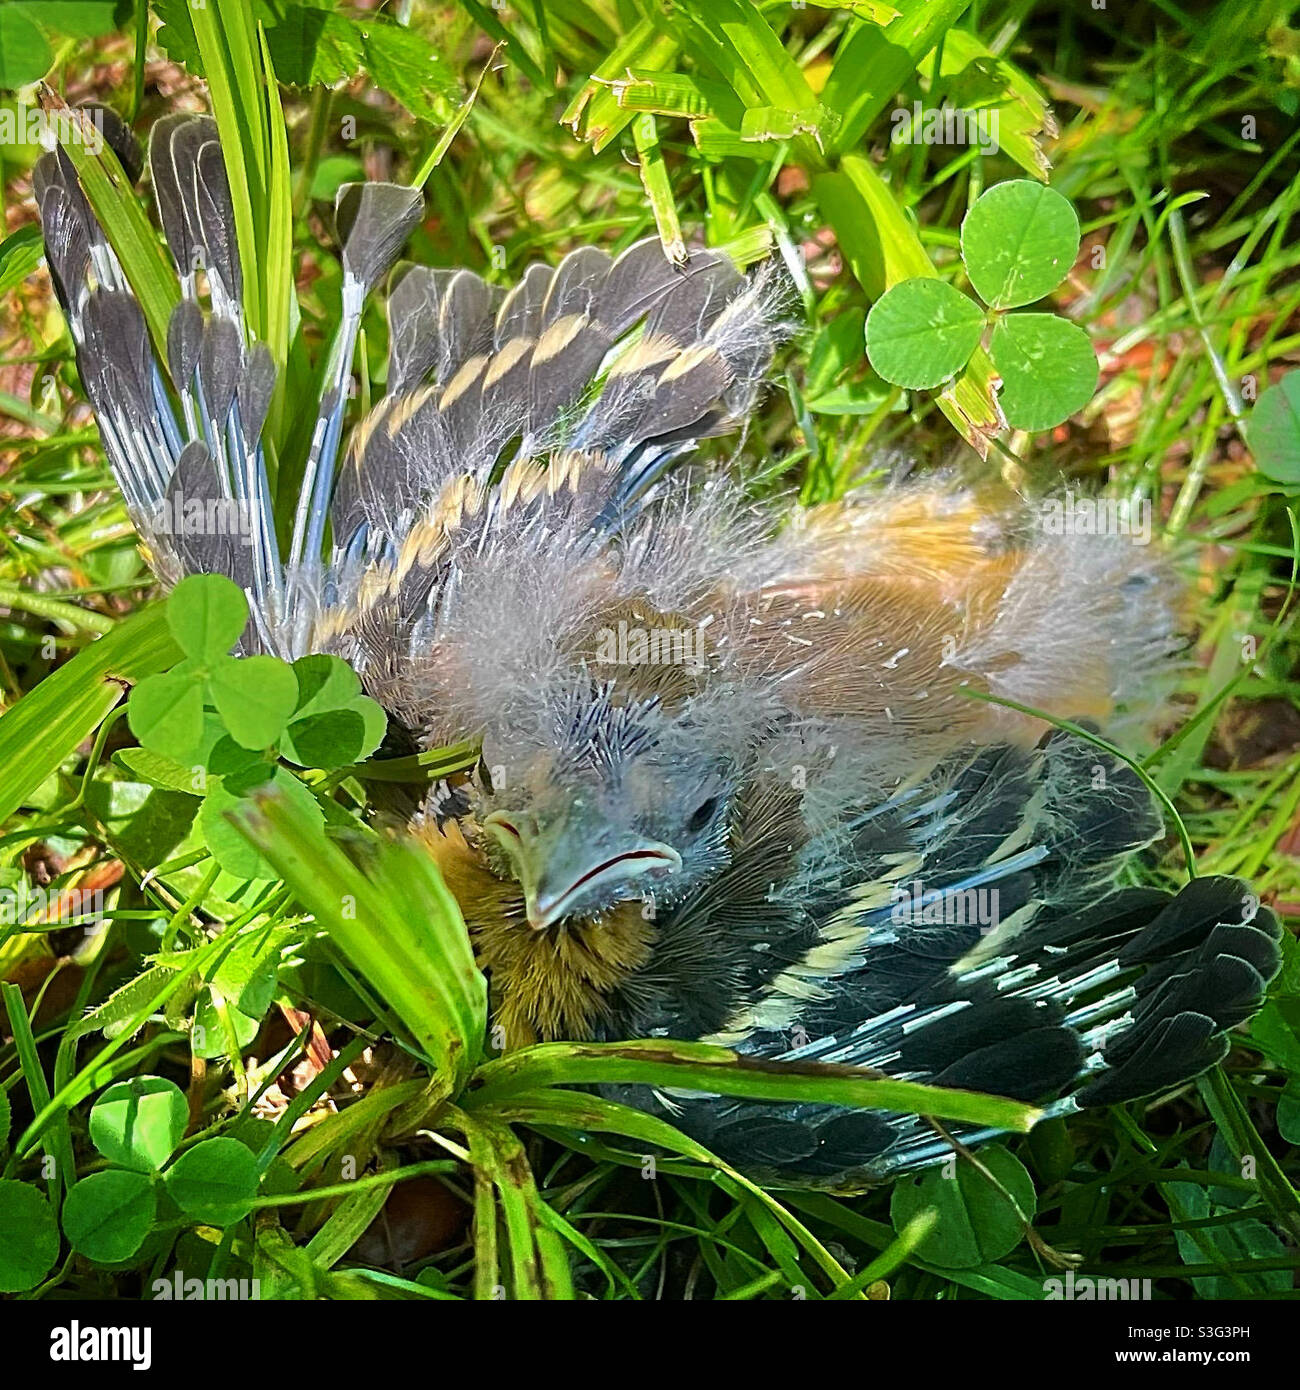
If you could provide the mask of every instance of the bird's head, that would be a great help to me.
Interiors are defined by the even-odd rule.
[[[516,880],[522,889],[528,925],[539,932],[571,919],[597,921],[623,903],[671,906],[728,863],[730,814],[742,774],[733,739],[721,737],[704,710],[685,707],[669,714],[655,701],[620,704],[612,687],[604,684],[567,703],[558,719],[488,734],[470,803],[482,853],[499,877]]]

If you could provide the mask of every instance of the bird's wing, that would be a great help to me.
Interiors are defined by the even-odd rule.
[[[788,1063],[829,1062],[1070,1109],[1127,1100],[1185,1082],[1223,1056],[1227,1031],[1256,1009],[1280,964],[1278,923],[1239,880],[1197,880],[1179,893],[1112,887],[1119,865],[1160,832],[1159,818],[1139,778],[1126,765],[1058,730],[1030,750],[1005,743],[967,753],[929,781],[866,809],[825,844],[787,804],[783,834],[764,838],[765,816],[759,816],[738,859],[739,891],[689,903],[664,923],[652,963],[623,983],[619,1002],[640,1029],[695,1036]],[[677,1094],[656,1097],[629,1089],[620,1097],[662,1111],[717,1152],[800,1182],[828,1181],[852,1173],[876,1178],[946,1156],[952,1148],[912,1117],[853,1113],[829,1105],[771,1104]],[[953,1125],[966,1143],[989,1136]],[[775,886],[746,894],[745,882]]]
[[[354,432],[332,511],[335,532],[345,546],[360,526],[393,537],[407,512],[427,507],[451,478],[462,473],[486,484],[506,454],[522,460],[567,451],[601,454],[621,472],[621,491],[630,499],[670,454],[689,442],[733,428],[748,410],[775,340],[771,292],[747,280],[720,251],[695,250],[681,267],[666,259],[656,238],[637,243],[615,258],[592,246],[573,251],[554,268],[534,264],[507,294],[471,272],[409,267],[390,291],[389,395]]]
[[[278,544],[267,469],[264,426],[275,405],[279,365],[251,332],[242,306],[244,286],[231,191],[215,122],[207,116],[176,115],[157,122],[150,138],[149,163],[157,205],[179,281],[180,300],[169,318],[163,361],[155,354],[143,312],[63,150],[57,148],[40,159],[33,178],[52,276],[74,339],[81,376],[96,413],[110,464],[159,576],[171,583],[187,572],[225,573],[248,591],[254,624],[244,643],[294,657],[309,649],[311,629],[328,583],[323,553],[328,504],[346,397],[346,382],[365,297],[386,274],[421,211],[419,191],[380,183],[343,186],[336,207],[343,265],[341,322],[325,366],[325,386],[308,454],[287,557]],[[131,178],[141,169],[140,150],[120,120],[101,110],[116,158]]]
[[[698,439],[735,428],[751,407],[781,327],[780,292],[769,275],[746,279],[723,252],[697,250],[677,266],[652,238],[613,257],[593,247],[575,251],[554,268],[534,264],[508,293],[467,271],[409,267],[390,288],[389,395],[358,425],[337,476],[351,368],[365,298],[387,275],[423,208],[418,190],[381,182],[343,186],[335,210],[343,265],[341,319],[327,355],[287,553],[276,539],[262,428],[276,403],[278,365],[248,330],[230,184],[213,119],[180,114],[155,125],[148,154],[155,195],[182,291],[159,363],[138,303],[65,154],[57,149],[37,163],[35,184],[52,272],[116,477],[158,572],[168,583],[195,570],[228,574],[248,590],[256,626],[246,642],[291,657],[335,642],[352,626],[365,624],[376,593],[396,603],[409,634],[444,576],[439,538],[517,502],[536,503],[536,461],[557,457],[567,479],[581,457],[600,461],[600,504],[589,518],[608,531],[632,517],[657,477]],[[125,169],[138,174],[141,154],[125,125],[104,111],[104,130]],[[228,513],[240,526],[175,526],[184,508]],[[507,460],[515,461],[504,505],[486,506]]]

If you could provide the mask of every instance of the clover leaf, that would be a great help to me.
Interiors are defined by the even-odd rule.
[[[232,739],[246,749],[266,748],[275,743],[285,731],[297,701],[298,689],[291,667],[271,656],[250,656],[240,660],[224,657],[214,664],[208,683],[209,694]]]
[[[1292,371],[1261,393],[1250,414],[1246,429],[1247,440],[1254,454],[1258,470],[1273,481],[1289,484],[1300,483],[1300,371]]]
[[[1004,382],[1000,402],[1007,421],[1014,428],[1029,431],[1048,430],[1087,404],[1096,390],[1099,366],[1085,330],[1053,314],[1009,314],[994,326],[989,352]]]
[[[292,668],[297,684],[297,705],[284,737],[284,753],[291,761],[307,767],[334,768],[354,763],[369,755],[380,743],[386,730],[386,718],[380,705],[362,694],[360,680],[349,666],[333,656],[313,655],[299,659]]]
[[[1078,218],[1068,200],[1049,187],[1030,180],[1012,180],[991,187],[972,206],[963,221],[960,236],[962,253],[971,285],[985,303],[997,311],[1031,304],[1055,290],[1063,281],[1078,253],[1081,238]]]
[[[134,1170],[148,1173],[160,1169],[180,1144],[187,1126],[188,1108],[184,1093],[173,1083],[160,1076],[137,1076],[110,1086],[93,1105],[89,1121],[90,1138],[96,1149],[108,1160]]]
[[[244,593],[226,577],[208,575],[186,578],[167,599],[167,621],[185,656],[173,669],[138,682],[128,702],[128,724],[142,747],[117,754],[118,760],[137,777],[156,786],[204,797],[196,820],[210,853],[223,870],[244,880],[272,879],[274,870],[230,824],[226,815],[253,789],[271,782],[321,822],[322,807],[297,777],[276,762],[281,755],[299,766],[329,770],[348,766],[369,756],[383,739],[387,722],[381,706],[363,694],[357,674],[337,657],[319,653],[290,664],[268,655],[231,656],[229,650],[247,628],[248,604]]]
[[[204,721],[203,690],[183,664],[175,669],[143,679],[132,690],[128,706],[128,724],[132,732],[144,748],[182,765],[186,763],[202,737]]]
[[[99,1263],[110,1264],[128,1259],[139,1251],[153,1226],[157,1213],[155,1192],[150,1178],[143,1173],[121,1169],[107,1169],[90,1175],[75,1183],[69,1191],[62,1210],[62,1224],[70,1245],[80,1254]]]
[[[180,582],[167,600],[167,622],[187,659],[170,671],[143,679],[132,692],[128,712],[129,726],[143,747],[182,764],[190,763],[202,736],[205,705],[214,706],[231,738],[246,748],[264,749],[277,742],[297,702],[297,684],[288,666],[272,657],[260,656],[238,659],[227,654],[247,626],[248,606],[244,594],[232,581],[217,575],[195,575]]]
[[[985,315],[971,299],[942,280],[919,277],[894,285],[873,307],[866,324],[866,340],[869,357],[878,373],[894,384],[914,389],[935,387],[962,369],[978,346],[985,327]]]
[[[960,242],[968,278],[988,310],[947,283],[931,277],[918,277],[895,284],[873,306],[866,322],[865,342],[871,365],[887,382],[909,389],[932,389],[951,379],[967,365],[989,329],[988,354],[1002,384],[1000,405],[1010,427],[1034,432],[1054,427],[1087,404],[1096,389],[1098,368],[1089,338],[1081,328],[1052,314],[1007,314],[1046,296],[1061,285],[1077,255],[1080,242],[1079,221],[1068,199],[1032,180],[1011,180],[990,188],[973,204],[962,224]]]
[[[244,593],[231,581],[218,575],[194,575],[183,579],[172,591],[167,602],[167,622],[177,643],[186,656],[200,662],[211,662],[225,656],[240,638],[248,622],[248,607]]]
[[[181,1155],[164,1174],[166,1192],[186,1214],[203,1223],[224,1227],[239,1221],[251,1211],[257,1197],[260,1175],[254,1155],[236,1139],[220,1136],[201,1141]]]

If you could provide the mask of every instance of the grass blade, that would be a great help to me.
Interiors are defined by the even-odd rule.
[[[130,685],[177,662],[181,655],[167,626],[163,604],[154,604],[117,625],[112,632],[94,642],[53,673],[0,718],[0,822],[8,818],[41,783],[54,773],[122,699]]]
[[[616,1044],[545,1043],[521,1049],[482,1066],[476,1076],[479,1086],[465,1100],[466,1109],[477,1110],[524,1092],[546,1087],[611,1082],[635,1082],[771,1100],[801,1100],[924,1115],[1027,1133],[1041,1114],[1036,1107],[1007,1099],[886,1078],[862,1069],[832,1064],[766,1062],[708,1044],[653,1040]]]
[[[380,997],[390,1005],[437,1068],[444,1086],[454,1095],[465,1082],[480,1055],[486,1027],[487,985],[476,966],[460,912],[431,859],[413,841],[366,840],[367,862],[364,870],[349,859],[301,807],[275,795],[265,793],[229,815],[233,824],[262,853]]]

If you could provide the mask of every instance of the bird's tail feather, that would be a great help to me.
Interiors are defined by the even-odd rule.
[[[791,1049],[780,1060],[848,1062],[929,1083],[1044,1103],[1048,1115],[1139,1099],[1184,1084],[1227,1056],[1230,1029],[1256,1011],[1280,964],[1278,919],[1237,879],[1217,877],[1195,880],[1176,895],[1153,889],[1123,889],[1076,913],[1047,915],[1010,954],[983,968],[948,976],[910,1002],[860,1025],[849,1039]],[[661,1097],[675,1119],[723,1157],[797,1183],[874,1181],[943,1160],[953,1152],[951,1142],[922,1120],[817,1104],[778,1105],[749,1102],[677,1103]],[[969,1146],[997,1136],[997,1132],[950,1124],[950,1135]]]

